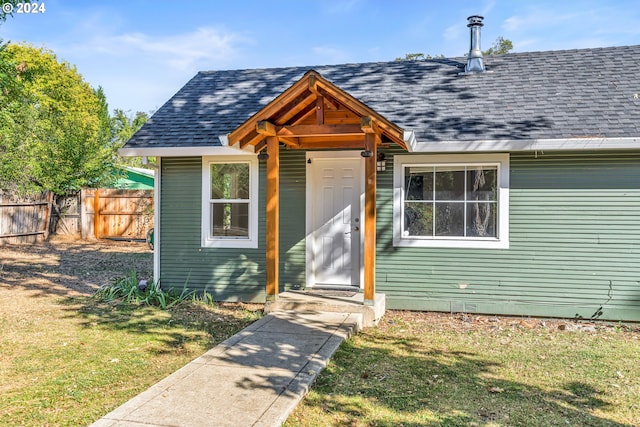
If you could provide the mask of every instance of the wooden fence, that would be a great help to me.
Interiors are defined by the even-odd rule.
[[[25,244],[43,241],[51,234],[87,239],[106,238],[145,239],[147,231],[153,227],[153,190],[86,189],[75,195],[55,198],[51,192],[28,198],[17,198],[6,192],[0,191],[0,244]]]
[[[146,190],[86,189],[81,192],[81,203],[82,211],[81,218],[82,238],[92,237],[99,238],[117,238],[144,239],[148,230],[153,227],[153,190]]]
[[[59,196],[55,197],[53,206],[50,226],[51,234],[56,235],[68,236],[74,238],[88,237],[82,235],[82,219],[81,196],[81,192],[77,192],[76,194],[64,196]]]
[[[7,192],[0,192],[0,245],[7,244],[17,244],[34,243],[42,241],[48,237],[49,231],[49,223],[51,215],[53,202],[53,193],[47,192],[31,197],[16,197]]]

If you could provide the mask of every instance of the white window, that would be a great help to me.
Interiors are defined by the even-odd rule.
[[[475,248],[509,248],[509,154],[469,154],[465,155],[404,155],[394,156],[394,246],[452,247]]]
[[[227,247],[258,248],[258,159],[254,156],[226,156],[204,157],[202,165],[203,188],[202,203],[202,247]]]

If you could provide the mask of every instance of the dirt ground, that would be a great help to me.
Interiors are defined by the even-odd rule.
[[[110,283],[113,279],[129,275],[135,269],[138,279],[150,279],[153,268],[153,253],[144,242],[103,240],[99,241],[71,241],[58,239],[35,245],[18,245],[0,246],[0,294],[12,291],[15,300],[15,292],[19,289],[25,291],[31,296],[57,295],[64,296],[90,295],[101,286]],[[394,319],[433,328],[443,328],[464,331],[479,329],[495,330],[524,328],[529,329],[551,329],[590,333],[620,328],[640,333],[640,325],[636,323],[623,325],[612,322],[592,322],[584,320],[558,319],[539,319],[535,318],[446,313],[395,311],[388,311],[380,326],[386,327],[394,323]]]
[[[89,295],[101,286],[108,284],[115,278],[128,276],[133,269],[139,278],[146,279],[151,278],[153,267],[153,253],[144,242],[103,240],[99,241],[67,241],[59,239],[33,245],[10,245],[0,246],[0,290],[21,288],[35,293],[54,294],[62,296]]]
[[[507,330],[539,330],[556,331],[560,333],[569,332],[593,334],[598,333],[608,333],[618,331],[632,332],[636,339],[640,339],[640,324],[604,321],[594,321],[579,319],[535,318],[523,316],[497,316],[477,314],[426,312],[394,311],[388,311],[378,327],[385,328],[393,327],[402,321],[411,324],[414,331],[423,328],[431,330],[454,331],[462,333],[477,330],[483,330],[491,332],[497,332]]]

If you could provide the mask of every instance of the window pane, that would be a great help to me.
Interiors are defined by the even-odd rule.
[[[464,187],[465,175],[464,168],[438,167],[436,169],[435,186],[435,196],[436,200],[464,200],[464,196],[465,186]]]
[[[467,169],[467,201],[473,201],[477,200],[482,201],[497,201],[497,168],[480,167],[476,169]]]
[[[249,237],[249,203],[211,203],[211,223],[212,237]]]
[[[217,163],[211,165],[211,199],[249,199],[249,163],[231,163],[229,164]]]
[[[433,200],[433,174],[432,167],[425,171],[425,168],[415,167],[409,167],[405,169],[405,200]]]
[[[405,202],[404,217],[404,227],[403,234],[406,236],[433,236],[433,210],[432,203]]]
[[[441,203],[435,202],[435,236],[464,236],[464,203]]]
[[[488,203],[467,203],[467,237],[497,237],[496,231],[497,219],[497,203]]]

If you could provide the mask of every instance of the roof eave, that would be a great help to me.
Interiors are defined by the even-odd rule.
[[[464,153],[473,152],[500,152],[523,151],[564,150],[568,151],[630,149],[640,149],[640,136],[636,137],[611,137],[577,138],[543,139],[519,140],[485,140],[463,141],[416,141],[411,144],[412,151],[424,153],[435,152],[441,153],[446,152]]]
[[[223,145],[221,146],[178,147],[124,147],[118,150],[119,155],[123,157],[140,157],[145,156],[168,157],[196,157],[214,155],[255,155],[254,147],[248,147],[241,149],[236,146],[231,146]]]

